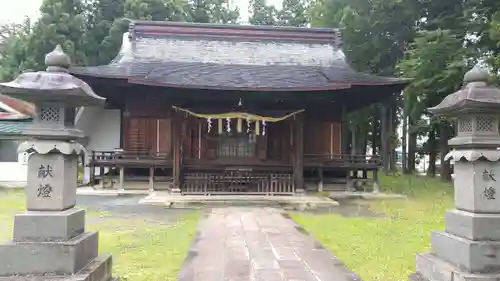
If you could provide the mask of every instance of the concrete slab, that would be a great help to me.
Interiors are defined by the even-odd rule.
[[[337,200],[353,199],[376,200],[402,199],[407,199],[407,196],[398,194],[394,194],[375,192],[353,192],[342,191],[338,192],[330,192],[328,196],[332,199]]]
[[[88,187],[81,187],[77,189],[77,195],[83,195],[104,196],[111,196],[132,195],[149,195],[151,191],[141,189],[137,190],[123,189],[103,189]]]
[[[314,281],[359,281],[360,277],[348,269],[333,255],[310,236],[298,227],[295,222],[283,216],[282,210],[271,208],[258,208],[231,207],[227,208],[214,208],[201,224],[198,237],[193,244],[187,259],[179,275],[178,281],[207,280],[256,280],[278,281],[291,280]]]
[[[257,206],[266,207],[264,206],[274,207],[297,210],[308,210],[322,208],[334,207],[339,205],[337,202],[329,198],[316,196],[275,196],[253,195],[214,195],[210,196],[198,195],[173,195],[168,192],[156,192],[139,201],[140,204],[149,204],[167,206],[173,208],[180,208],[187,207],[191,208],[196,207],[240,206]]]

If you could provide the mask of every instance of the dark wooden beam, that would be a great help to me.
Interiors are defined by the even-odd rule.
[[[173,167],[173,188],[172,193],[179,193],[181,186],[181,170],[180,172],[181,166],[181,147],[182,143],[181,136],[181,119],[178,112],[173,114],[172,125],[172,135]]]
[[[302,194],[305,192],[304,187],[304,178],[303,174],[304,168],[304,114],[299,114],[295,116],[293,132],[293,155],[294,153],[293,162],[293,176],[295,188],[295,192],[298,194]]]

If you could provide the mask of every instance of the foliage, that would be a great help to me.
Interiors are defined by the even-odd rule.
[[[414,80],[405,91],[408,98],[414,102],[418,99],[419,104],[413,107],[412,115],[427,114],[425,108],[434,106],[441,102],[446,96],[458,90],[461,86],[464,74],[467,67],[468,52],[462,46],[462,40],[448,30],[434,30],[432,31],[423,31],[410,46],[407,59],[401,62],[399,66],[402,72],[408,77],[412,77]]]
[[[250,0],[250,13],[251,15],[249,19],[250,24],[255,25],[275,25],[277,21],[278,10],[274,6],[270,6],[266,5],[265,0]]]
[[[370,203],[370,210],[382,215],[378,217],[347,217],[335,214],[326,214],[320,215],[293,213],[292,217],[325,246],[329,249],[352,270],[360,275],[362,280],[371,281],[396,281],[408,279],[408,275],[415,272],[415,254],[429,252],[430,240],[430,231],[444,230],[445,211],[453,206],[452,185],[428,177],[407,176],[389,177],[381,176],[381,188],[387,192],[396,192],[405,194],[409,196],[408,200],[389,200]],[[369,204],[366,202],[359,202],[359,204]],[[361,205],[356,205],[360,208],[365,208]]]
[[[490,39],[493,40],[496,49],[500,49],[500,8],[499,10],[496,14],[492,15],[492,20],[490,24],[489,31]],[[498,54],[494,54],[490,61],[490,62],[493,67],[493,68],[497,74],[500,69],[500,52],[496,53]]]
[[[287,26],[291,26],[302,27],[307,26],[309,22],[308,5],[307,1],[301,0],[283,0],[282,5],[282,9],[278,12],[277,16],[279,25]]]

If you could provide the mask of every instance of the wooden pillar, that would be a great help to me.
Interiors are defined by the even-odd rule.
[[[90,173],[89,177],[90,185],[93,189],[95,185],[95,151],[92,151],[92,153],[91,160],[89,164],[90,168]],[[84,166],[85,168],[85,165]]]
[[[119,176],[119,190],[124,190],[124,167],[120,167]]]
[[[341,138],[341,154],[344,155],[348,154],[349,142],[349,134],[348,136],[349,131],[348,128],[347,111],[345,106],[343,106],[341,115],[342,113]]]
[[[105,168],[103,167],[99,167],[100,175],[100,177],[99,188],[103,189],[105,185],[105,175],[104,177],[105,172]]]
[[[304,118],[303,114],[299,114],[295,116],[294,124],[293,137],[293,150],[294,154],[293,161],[294,159],[293,166],[293,174],[295,189],[296,194],[305,194],[304,185],[303,170],[304,164],[303,159],[303,154],[304,124]]]
[[[323,190],[324,177],[323,173],[323,169],[321,168],[319,168],[318,171],[319,178],[318,187],[318,192],[322,192]]]
[[[378,172],[378,168],[377,168],[373,170],[373,191],[374,193],[378,193],[379,191],[379,187]]]
[[[149,169],[149,190],[150,192],[154,192],[154,180],[155,168],[154,166],[150,166]]]
[[[180,194],[181,190],[180,174],[181,164],[181,147],[182,143],[181,134],[181,126],[180,122],[181,120],[179,117],[180,112],[174,112],[172,120],[172,137],[173,137],[172,141],[173,149],[173,183],[172,194]]]
[[[345,173],[345,177],[346,183],[345,188],[346,186],[346,191],[352,191],[351,186],[352,182],[351,181],[351,172],[350,170],[346,170]]]

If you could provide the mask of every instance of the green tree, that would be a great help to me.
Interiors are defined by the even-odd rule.
[[[303,27],[308,25],[310,21],[309,18],[308,7],[308,3],[302,0],[283,0],[282,5],[282,9],[277,13],[277,17],[278,21],[277,24],[285,26],[290,26]]]
[[[278,14],[278,10],[274,6],[270,6],[266,5],[265,0],[250,0],[250,15],[249,22],[253,25],[276,25],[277,21]]]
[[[71,58],[73,63],[78,64],[85,64],[86,61],[84,43],[86,28],[85,12],[86,12],[84,3],[80,0],[44,0],[40,9],[41,17],[34,25],[28,41],[28,46],[35,63],[32,67],[36,70],[44,68],[44,58],[47,53],[53,50],[56,45],[60,44]]]
[[[386,76],[393,76],[399,74],[396,69],[396,65],[404,56],[408,45],[415,37],[418,21],[421,17],[421,10],[414,0],[384,0],[362,1],[334,0],[317,0],[311,4],[310,12],[312,25],[316,27],[340,27],[342,31],[343,47],[347,59],[356,70]],[[366,133],[370,135],[372,149],[381,153],[386,171],[390,168],[395,169],[395,142],[390,141],[397,138],[396,130],[401,112],[402,98],[400,93],[395,93],[393,100],[383,102],[391,105],[387,108],[376,105],[364,109],[350,116],[351,127],[356,127],[358,131]],[[372,116],[367,123],[365,116]],[[387,113],[391,120],[386,120]],[[367,137],[358,136],[358,139]],[[377,144],[376,139],[381,139]]]
[[[1,27],[1,33],[2,35],[0,45],[0,81],[10,80],[25,69],[32,68],[35,63],[34,58],[32,57],[27,43],[30,35],[32,26],[30,21],[27,17],[21,24],[8,24]]]
[[[424,115],[428,116],[431,121],[425,129],[428,139],[427,143],[425,147],[430,156],[428,174],[433,177],[436,172],[435,164],[437,156],[438,146],[442,156],[447,152],[447,141],[449,137],[450,128],[449,124],[430,115],[425,109],[438,104],[448,95],[456,91],[461,87],[464,74],[468,66],[468,58],[471,57],[469,50],[463,47],[463,37],[460,37],[449,30],[424,31],[417,37],[415,41],[410,47],[408,58],[400,63],[400,68],[406,76],[414,78],[414,80],[406,90],[406,94],[409,101],[414,102],[418,99],[418,103],[413,106],[411,114],[414,117]],[[447,165],[443,161],[441,164],[444,170],[440,171],[443,179],[449,179],[450,172]],[[438,145],[438,140],[442,141]]]
[[[236,24],[239,17],[239,11],[236,9],[231,9],[229,5],[228,0],[204,0],[195,2],[193,7],[191,10],[191,19],[193,22],[208,23],[231,24]]]
[[[489,35],[491,40],[495,43],[494,45],[495,47],[492,58],[490,59],[490,63],[493,67],[494,71],[497,75],[497,80],[500,80],[498,79],[499,73],[498,75],[500,68],[500,51],[497,49],[500,48],[500,8],[499,10],[496,14],[492,15],[492,16],[489,28]]]

